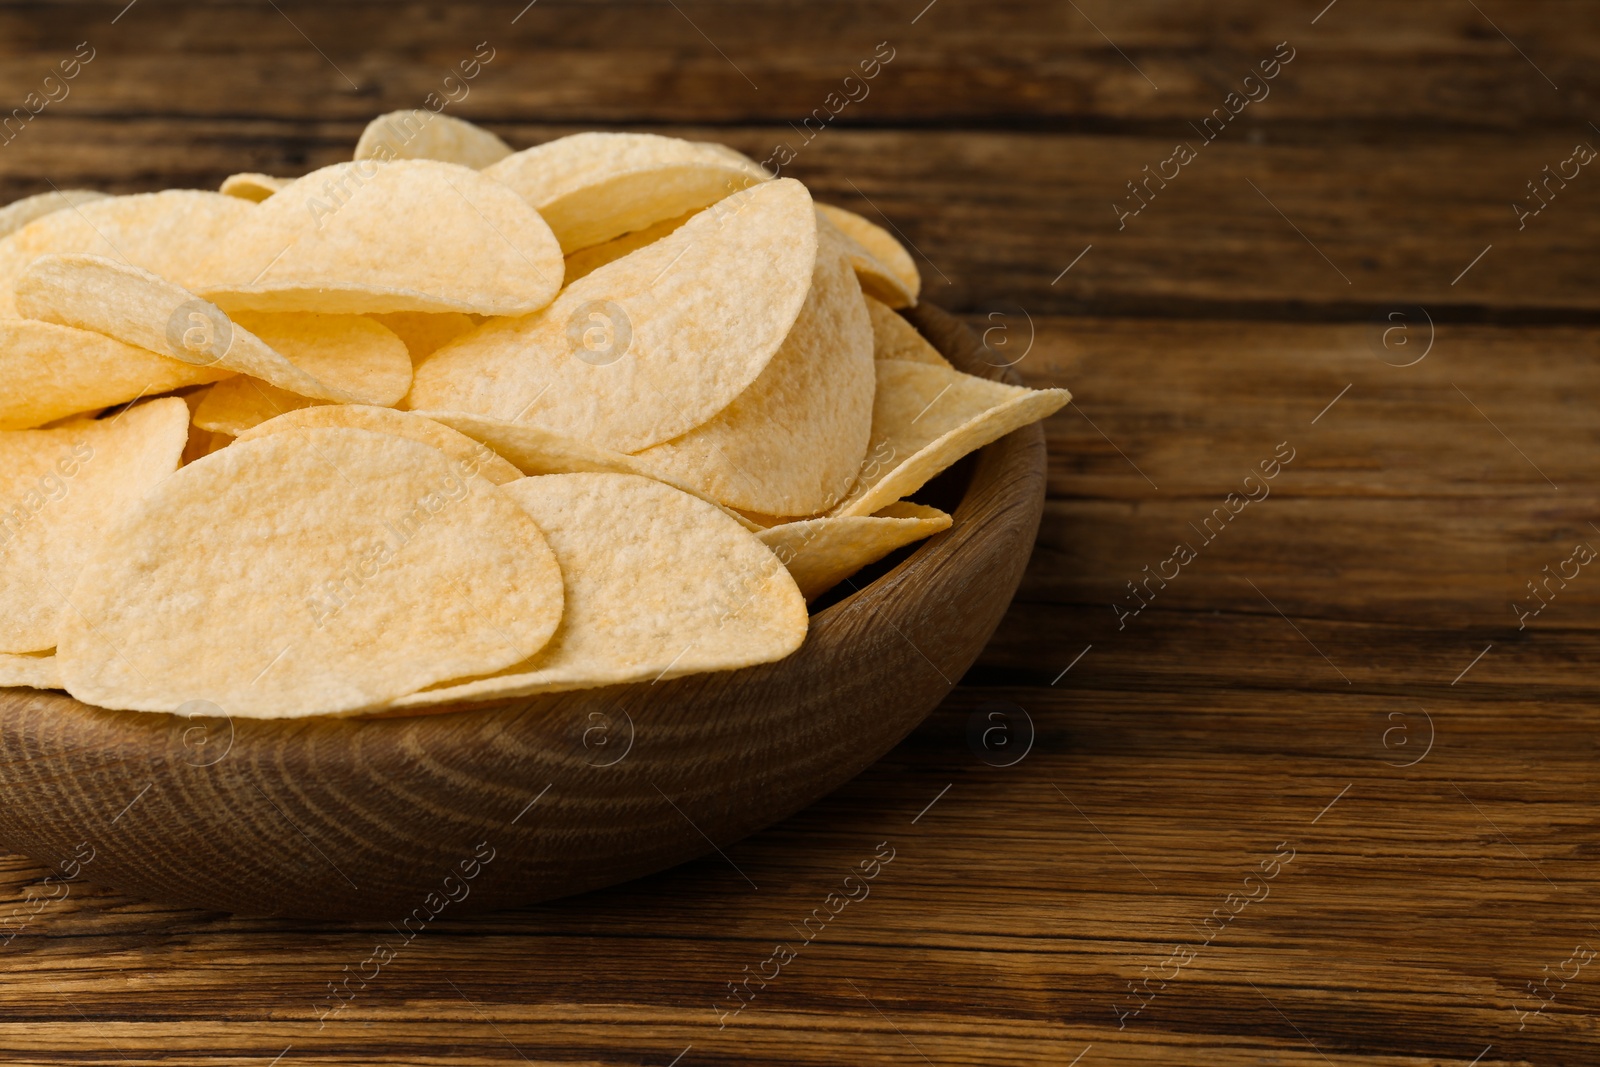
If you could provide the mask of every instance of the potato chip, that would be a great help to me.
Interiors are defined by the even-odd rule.
[[[307,397],[346,402],[354,397],[301,369],[204,299],[149,272],[93,255],[50,255],[37,258],[16,282],[17,310],[30,318],[91,331],[201,367],[246,374]],[[379,331],[385,328],[366,320],[361,320]],[[391,333],[395,348],[404,349]]]
[[[905,545],[950,528],[951,517],[938,509],[904,501],[892,504],[871,516],[824,517],[791,522],[761,531],[757,535],[787,567],[806,599],[813,599],[861,569]]]
[[[396,334],[406,346],[413,364],[419,363],[452,340],[476,328],[477,324],[470,316],[457,312],[437,313],[397,312],[370,316]]]
[[[755,184],[770,180],[771,175],[749,159],[722,146],[651,134],[590,132],[568,136],[516,153],[483,172],[518,192],[547,219],[565,255],[700,209]]]
[[[393,435],[341,428],[272,435],[237,444],[180,470],[150,492],[119,532],[82,571],[58,648],[62,680],[73,697],[106,708],[176,712],[192,701],[208,701],[234,717],[279,718],[360,711],[436,683],[497,671],[533,657],[554,634],[563,610],[562,573],[537,525],[514,501],[484,479],[462,476],[439,450]]]
[[[218,262],[228,256],[257,207],[244,200],[215,193],[191,190],[175,190],[160,193],[104,198],[43,216],[0,242],[0,316],[17,316],[12,297],[15,280],[40,256],[55,254],[90,254],[145,269],[185,288],[214,274]]]
[[[46,690],[62,688],[58,664],[53,650],[45,652],[14,654],[0,653],[0,687],[27,687]]]
[[[406,159],[436,160],[481,170],[511,155],[513,150],[496,135],[470,122],[428,110],[393,111],[374,119],[363,131],[354,153],[354,159],[388,161]]]
[[[255,203],[265,200],[293,183],[294,179],[275,177],[259,173],[250,172],[230,175],[219,188],[220,193]]]
[[[186,466],[210,454],[219,447],[217,443],[220,437],[224,443],[231,441],[231,437],[215,433],[194,425],[191,418],[191,425],[186,445],[180,457],[179,467]]]
[[[895,308],[916,305],[920,293],[921,279],[914,260],[897,239],[882,228],[853,212],[830,205],[817,204],[819,212],[850,241],[852,261],[866,293]]]
[[[209,454],[214,436],[212,432],[197,425],[194,420],[201,406],[211,391],[209,385],[186,390],[178,396],[188,406],[190,425],[187,441],[180,457],[179,466],[185,466]]]
[[[812,515],[829,509],[849,492],[866,453],[871,430],[875,383],[872,328],[861,290],[836,238],[823,233],[806,303],[779,351],[754,383],[713,419],[679,437],[635,454],[656,477],[692,486],[710,498],[731,507],[771,515]]]
[[[1065,389],[1032,390],[996,382],[929,364],[878,359],[871,445],[854,489],[830,514],[846,516],[869,515],[911,494],[963,456],[994,441],[1017,428],[1049,416],[1072,399]]]
[[[209,440],[205,446],[203,455],[197,458],[203,458],[227,447],[235,441],[233,436],[222,433],[212,432],[209,436]],[[200,431],[191,429],[191,435],[198,433],[206,433],[206,431]]]
[[[488,447],[527,475],[578,473],[615,473],[651,477],[707,500],[703,492],[690,486],[675,484],[670,476],[658,477],[648,466],[632,456],[601,449],[579,440],[522,423],[515,423],[462,412],[424,411],[414,413],[453,429]],[[709,501],[727,512],[748,529],[759,529],[755,523],[713,501]]]
[[[413,376],[412,362],[404,342],[392,331],[376,320],[362,316],[303,313],[240,312],[231,317],[235,325],[244,328],[298,368],[323,383],[348,395],[354,402],[389,407],[399,403],[409,391]]]
[[[462,472],[480,475],[498,486],[522,478],[524,473],[486,445],[442,424],[420,415],[365,405],[332,405],[294,411],[263,423],[239,435],[239,441],[245,442],[274,434],[330,427],[349,427],[408,438],[435,447],[455,461]]]
[[[93,191],[70,189],[37,194],[12,203],[0,209],[0,239],[8,236],[37,219],[56,212],[98,200],[107,198],[106,194]]]
[[[315,406],[328,406],[328,402],[311,399],[245,375],[238,375],[210,389],[191,419],[198,433],[210,433],[237,437],[255,427],[289,413]],[[209,454],[209,442],[199,443],[192,442],[194,449],[206,448],[199,455]]]
[[[573,252],[566,257],[566,284],[568,285],[601,267],[662,238],[673,232],[698,213],[696,209],[623,235],[603,243]]]
[[[599,269],[569,286],[549,308],[527,318],[489,322],[443,348],[419,368],[407,406],[414,410],[453,410],[530,423],[617,452],[635,452],[686,433],[723,410],[761,374],[793,326],[809,292],[816,255],[816,216],[804,186],[789,178],[752,187],[699,214],[669,236]]]
[[[876,359],[920,362],[955,369],[915,328],[893,309],[868,295],[866,301],[874,333],[874,355]]]
[[[38,427],[61,418],[228,377],[232,373],[220,367],[202,368],[117,341],[103,334],[35,320],[0,318],[0,431]]]
[[[615,473],[648,475],[646,468],[631,456],[599,448],[580,440],[524,423],[518,423],[462,412],[423,410],[413,413],[457,431],[483,444],[505,458],[526,475],[573,473]]]
[[[0,653],[36,652],[56,647],[63,618],[71,613],[67,599],[80,572],[114,529],[134,509],[142,495],[176,470],[188,435],[189,411],[182,399],[164,398],[137,405],[105,420],[78,420],[58,428],[0,433]]]
[[[239,312],[233,322],[244,327],[299,368],[362,403],[388,407],[398,402],[408,392],[412,377],[411,359],[400,337],[370,317]],[[203,429],[239,436],[246,430],[285,413],[323,403],[241,375],[215,386],[195,416],[195,424]]]
[[[523,315],[548,305],[561,287],[565,262],[547,223],[520,196],[471,169],[428,159],[388,163],[364,160],[327,167],[305,176],[255,207],[249,224],[230,236],[232,255],[196,290],[226,310],[309,311],[330,313],[463,312],[490,315]]]
[[[525,478],[500,490],[524,507],[545,533],[559,561],[565,585],[566,613],[551,645],[530,660],[495,676],[421,692],[395,701],[392,707],[417,707],[636,682],[651,682],[694,673],[732,669],[779,660],[802,645],[809,621],[799,590],[772,552],[714,506],[653,480],[625,475],[587,473]]]

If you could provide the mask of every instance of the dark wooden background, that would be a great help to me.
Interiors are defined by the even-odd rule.
[[[235,920],[141,903],[81,883],[40,907],[44,869],[6,857],[0,913],[30,916],[0,953],[0,1061],[27,1064],[1001,1064],[1566,1065],[1600,1060],[1600,772],[1596,772],[1600,567],[1584,567],[1520,630],[1512,604],[1583,542],[1600,547],[1599,169],[1585,166],[1521,230],[1511,203],[1582,143],[1600,146],[1600,7],[1578,0],[1173,0],[935,0],[443,4],[139,1],[134,4],[0,4],[0,110],[12,109],[85,39],[96,51],[71,88],[0,151],[0,197],[78,185],[122,191],[214,183],[238,169],[292,174],[345,157],[373,113],[416,105],[483,41],[496,55],[452,112],[483,122],[518,146],[587,128],[649,129],[719,139],[762,158],[885,40],[896,56],[792,166],[820,197],[893,222],[919,250],[928,299],[963,313],[1033,385],[1069,385],[1078,402],[1050,421],[1051,497],[1029,575],[994,644],[927,724],[870,772],[817,806],[710,859],[609,891],[500,917],[438,921],[336,1017],[317,1023],[324,987],[361,963],[387,928]],[[1123,230],[1112,206],[1283,42],[1294,61]],[[1114,602],[1285,441],[1295,460],[1122,629]],[[884,840],[897,857],[744,1011],[719,1028],[718,1005]]]

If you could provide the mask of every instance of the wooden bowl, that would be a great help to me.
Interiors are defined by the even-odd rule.
[[[846,782],[890,750],[936,707],[989,641],[1017,587],[1036,535],[1046,488],[1043,431],[1031,425],[980,451],[950,530],[926,542],[888,573],[815,615],[804,647],[783,662],[731,672],[549,696],[420,717],[288,720],[203,720],[93,708],[58,693],[0,689],[0,844],[85,879],[156,900],[244,914],[407,921],[410,928],[447,908],[451,915],[523,905],[618,883],[695,858],[784,818]],[[999,379],[970,331],[946,313],[924,306],[909,317],[957,367]]]

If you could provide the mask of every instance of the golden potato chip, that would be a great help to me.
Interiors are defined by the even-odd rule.
[[[349,395],[357,403],[389,407],[399,402],[410,388],[413,364],[402,340],[385,326],[369,317],[299,313],[239,312],[232,319],[291,362],[320,381]],[[238,436],[250,428],[285,413],[323,403],[246,376],[240,376],[214,386],[194,421],[203,429]]]
[[[950,528],[951,517],[938,509],[903,501],[884,508],[875,515],[813,518],[784,524],[761,531],[757,535],[787,567],[806,599],[811,600],[861,569],[901,547]]]
[[[364,129],[355,150],[354,159],[386,161],[409,159],[435,160],[481,170],[511,155],[512,149],[496,135],[472,123],[428,110],[394,111],[376,118]]]
[[[486,446],[505,458],[526,475],[574,473],[616,473],[646,475],[648,471],[631,456],[599,448],[580,440],[524,423],[518,423],[462,412],[422,410],[412,413],[452,429]]]
[[[894,310],[868,295],[866,301],[873,328],[875,358],[881,360],[895,360],[925,363],[955,369],[909,322]]]
[[[515,190],[539,211],[557,235],[564,255],[705,207],[750,186],[771,179],[771,175],[747,158],[722,146],[651,134],[590,132],[568,136],[513,154],[483,172]]]
[[[566,284],[568,285],[601,267],[662,238],[673,232],[698,213],[696,209],[623,235],[606,242],[576,251],[566,257]]]
[[[80,572],[115,528],[132,512],[142,495],[176,470],[188,435],[189,411],[182,399],[164,398],[137,405],[105,420],[78,420],[55,429],[0,432],[0,653],[36,652],[56,647],[62,622],[71,612],[67,599]]]
[[[327,167],[307,175],[253,208],[249,224],[230,236],[231,255],[197,291],[226,310],[297,311],[365,314],[409,311],[523,315],[548,305],[562,285],[564,266],[561,251],[549,227],[524,199],[472,169],[432,160],[406,160],[389,163],[365,160]]]
[[[188,465],[208,455],[219,447],[217,443],[219,437],[224,439],[224,443],[233,439],[224,435],[220,435],[196,426],[191,423],[188,440],[180,457],[179,467]]]
[[[187,440],[178,465],[185,466],[210,453],[214,433],[195,424],[196,414],[212,389],[208,385],[189,389],[178,395],[188,407],[190,424]]]
[[[486,445],[442,424],[420,415],[365,405],[330,405],[289,412],[238,435],[240,441],[245,442],[274,434],[330,427],[349,427],[413,439],[438,449],[457,463],[460,470],[481,476],[498,485],[521,479],[524,473]]]
[[[0,687],[27,687],[46,690],[62,688],[59,670],[54,650],[45,652],[14,654],[0,653]]]
[[[589,473],[532,477],[509,484],[500,490],[526,509],[546,535],[559,563],[565,584],[566,612],[551,644],[536,656],[494,676],[425,691],[394,701],[393,707],[416,707],[661,679],[772,662],[792,653],[803,641],[809,624],[804,602],[792,579],[770,550],[714,506],[653,480],[625,475]]]
[[[754,522],[713,500],[693,486],[676,484],[670,475],[660,476],[635,457],[598,448],[580,440],[523,423],[515,423],[462,412],[423,411],[414,413],[453,429],[486,446],[515,466],[524,475],[539,475],[578,473],[615,473],[650,477],[707,500],[751,530],[760,529]]]
[[[12,294],[15,281],[40,255],[85,254],[100,256],[147,270],[186,288],[214,273],[216,263],[229,255],[257,206],[234,197],[196,190],[176,190],[159,193],[105,198],[45,215],[0,242],[0,316],[17,316]]]
[[[79,412],[93,411],[196,384],[217,381],[233,373],[221,367],[202,368],[123,343],[99,333],[30,319],[0,318],[0,430],[14,430],[40,426]]]
[[[300,313],[239,312],[231,318],[235,325],[248,331],[297,367],[325,385],[347,394],[354,402],[386,407],[396,405],[409,392],[413,375],[412,362],[404,342],[383,324],[365,316]]]
[[[345,392],[358,403],[389,407],[399,402],[410,388],[413,366],[403,341],[383,324],[366,317],[296,313],[239,312],[232,318],[295,365],[324,383]],[[237,436],[250,428],[285,413],[323,403],[246,376],[240,376],[214,386],[194,421],[203,429]]]
[[[288,178],[281,178],[259,173],[250,172],[230,175],[219,188],[220,193],[255,203],[265,200],[293,183],[294,179]]]
[[[809,291],[817,250],[816,216],[804,186],[790,178],[754,186],[695,216],[672,234],[599,269],[566,288],[552,306],[522,319],[493,321],[445,346],[418,368],[408,408],[461,411],[531,424],[617,452],[634,452],[678,436],[709,420],[742,393],[767,366],[794,324]]]
[[[853,212],[830,205],[817,204],[818,211],[849,240],[852,260],[866,293],[895,308],[916,305],[921,288],[920,275],[913,259],[897,239],[882,228]]]
[[[71,208],[97,200],[106,199],[106,194],[85,190],[68,189],[37,194],[12,203],[0,209],[0,239],[8,236],[37,219],[58,211]]]
[[[822,234],[811,287],[800,315],[778,352],[754,383],[714,418],[684,435],[634,454],[657,478],[695,487],[701,494],[733,508],[772,515],[812,515],[829,509],[849,492],[866,453],[871,430],[875,383],[872,328],[861,290],[836,238]]]
[[[406,346],[413,364],[419,363],[452,340],[476,328],[477,324],[470,316],[456,312],[439,313],[397,312],[370,316],[398,335]]]
[[[236,717],[279,718],[364,710],[432,684],[494,672],[530,658],[548,643],[563,613],[561,570],[533,519],[485,479],[463,476],[439,450],[396,436],[342,428],[272,435],[231,446],[177,472],[149,493],[117,534],[82,571],[57,650],[63,683],[75,698],[104,707],[169,712],[201,699]]]
[[[17,311],[30,318],[95,332],[197,366],[250,375],[303,396],[345,402],[354,399],[347,391],[325,383],[296,365],[215,307],[192,293],[145,270],[93,255],[48,255],[37,258],[16,281]],[[378,323],[346,317],[350,322],[361,321],[388,334]],[[389,334],[396,348],[404,351],[397,338]]]
[[[871,445],[853,491],[830,514],[846,516],[870,515],[912,493],[962,457],[1018,428],[1049,416],[1072,399],[1065,389],[1032,390],[991,381],[929,364],[878,359]]]
[[[328,402],[315,400],[276,387],[250,376],[238,375],[211,388],[193,415],[192,421],[197,433],[219,434],[236,437],[255,427],[286,414],[315,406],[328,406]],[[201,449],[200,455],[210,454],[210,442],[192,442],[192,448]]]
[[[204,455],[210,455],[227,447],[235,441],[235,436],[213,432],[208,434],[210,439],[204,450]],[[204,433],[207,431],[191,431],[195,432]]]

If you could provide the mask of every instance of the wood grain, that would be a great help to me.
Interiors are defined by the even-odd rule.
[[[141,4],[107,30],[120,5],[0,8],[0,83],[17,97],[86,31],[107,43],[70,100],[0,152],[0,196],[35,191],[63,178],[120,189],[210,183],[232,169],[291,170],[339,158],[373,110],[413,105],[479,39],[508,42],[461,110],[521,144],[592,125],[677,130],[766,151],[881,39],[899,50],[867,98],[805,149],[795,172],[841,204],[885,212],[922,250],[930,293],[987,334],[1030,384],[1071,386],[1076,403],[1048,422],[1049,493],[1039,545],[998,635],[936,713],[885,758],[821,801],[726,851],[760,890],[715,856],[595,894],[512,913],[439,921],[342,1012],[317,1025],[326,984],[367,959],[385,926],[226,919],[75,884],[6,946],[14,966],[0,970],[0,1046],[15,1063],[440,1063],[1067,1065],[1469,1066],[1589,1064],[1600,1041],[1600,970],[1531,993],[1581,945],[1597,950],[1596,580],[1587,570],[1520,631],[1511,601],[1578,539],[1597,541],[1595,211],[1587,172],[1520,232],[1510,206],[1528,181],[1594,132],[1596,9],[1575,0],[1156,4],[980,2],[578,4],[488,5],[278,4],[362,88],[354,91],[270,6]],[[1121,232],[1110,200],[1283,39],[1300,50],[1272,91]],[[1284,439],[1297,459],[1124,630],[1110,607],[1119,593]],[[884,840],[898,856],[746,1009],[719,1029],[718,1005]],[[1283,841],[1297,857],[1134,1017],[1130,983],[1160,984],[1175,946],[1204,942],[1203,923]],[[1374,343],[1368,319],[1422,303],[1438,323],[1434,349],[1415,367]],[[1023,709],[1037,736],[1026,758],[1006,769],[981,732],[1001,720],[1017,744],[1026,732]],[[0,877],[9,901],[39,894],[44,870],[13,858]]]

